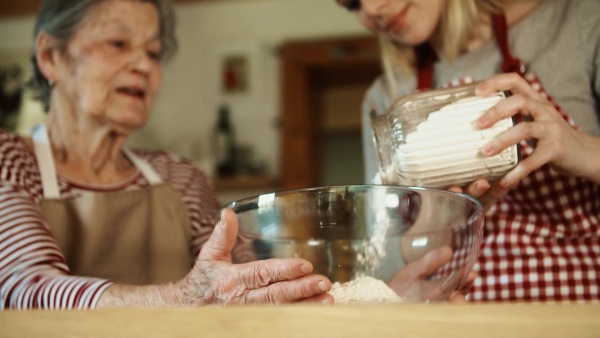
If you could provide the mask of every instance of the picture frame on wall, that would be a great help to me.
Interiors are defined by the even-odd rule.
[[[249,81],[249,55],[242,53],[233,53],[229,54],[223,55],[220,67],[221,93],[225,95],[239,94],[243,94],[249,91],[250,84]]]
[[[258,99],[261,95],[262,87],[265,80],[263,77],[264,71],[264,64],[266,56],[264,48],[261,44],[255,41],[222,41],[212,47],[211,76],[215,84],[215,97],[222,101],[245,101]]]

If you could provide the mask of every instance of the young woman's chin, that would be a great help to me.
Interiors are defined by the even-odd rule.
[[[395,42],[401,44],[401,45],[416,46],[428,41],[430,37],[430,34],[426,34],[418,31],[411,31],[407,32],[403,32],[402,34],[392,34],[391,37]]]

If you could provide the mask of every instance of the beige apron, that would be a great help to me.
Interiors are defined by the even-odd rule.
[[[141,172],[149,183],[149,187],[128,191],[93,193],[85,193],[72,198],[61,199],[55,167],[47,134],[44,126],[39,126],[33,133],[34,149],[40,170],[44,197],[41,203],[43,213],[65,257],[72,274],[84,276],[105,278],[118,282],[137,285],[162,283],[179,280],[187,274],[191,268],[190,251],[190,220],[181,196],[173,187],[164,183],[148,163],[126,149],[125,153]]]

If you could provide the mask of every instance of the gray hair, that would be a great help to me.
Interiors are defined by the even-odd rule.
[[[34,40],[33,53],[31,61],[33,71],[33,75],[30,83],[30,87],[37,92],[37,98],[42,101],[45,112],[49,109],[51,86],[49,82],[40,70],[36,58],[37,50],[35,42],[39,33],[44,31],[56,39],[58,43],[58,47],[62,52],[66,52],[66,47],[70,40],[75,34],[80,27],[87,14],[91,11],[101,2],[107,0],[43,0],[37,16],[34,31]],[[161,61],[165,61],[174,55],[177,49],[177,40],[175,36],[175,17],[173,7],[169,0],[135,0],[133,1],[149,2],[155,5],[158,11],[160,19],[159,34],[161,45]]]

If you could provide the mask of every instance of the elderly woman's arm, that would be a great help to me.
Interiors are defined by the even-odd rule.
[[[227,209],[222,212],[222,219],[216,226],[208,242],[204,245],[192,270],[184,279],[176,283],[154,286],[137,286],[113,285],[104,292],[98,303],[98,307],[131,306],[196,306],[208,304],[234,304],[283,303],[301,301],[333,303],[333,299],[327,292],[331,287],[330,281],[323,276],[310,274],[313,266],[308,261],[301,259],[274,259],[243,264],[232,264],[230,253],[234,245],[238,227],[237,218],[232,210]]]
[[[81,309],[94,307],[103,291],[113,283],[101,279],[71,276],[63,256],[42,217],[38,206],[24,190],[2,179],[0,183],[0,309],[9,308]]]
[[[237,219],[230,209],[225,214],[224,221],[219,222],[209,240],[204,246],[192,271],[182,281],[165,285],[133,286],[112,283],[106,280],[68,275],[69,271],[63,256],[42,217],[38,206],[23,192],[11,185],[0,183],[0,308],[18,308],[77,309],[99,307],[140,306],[196,306],[208,304],[280,303],[304,300],[311,301],[331,301],[331,297],[323,292],[330,290],[331,284],[325,277],[310,274],[312,266],[309,262],[299,259],[262,261],[239,265],[232,265],[229,253],[234,243],[237,230]]]

